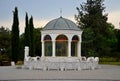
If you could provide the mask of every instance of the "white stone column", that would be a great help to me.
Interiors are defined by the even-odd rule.
[[[78,53],[77,51],[78,57],[81,57],[81,42],[79,40],[78,45]]]
[[[25,51],[24,56],[25,60],[29,55],[29,47],[27,46],[25,46],[24,53]]]
[[[55,47],[55,41],[52,41],[52,57],[55,57],[55,50],[56,52]]]
[[[44,57],[44,41],[42,41],[42,57]]]
[[[68,41],[68,57],[71,57],[71,41]]]

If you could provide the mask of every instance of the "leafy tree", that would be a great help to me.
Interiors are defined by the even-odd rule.
[[[35,52],[34,47],[34,27],[33,22],[33,18],[32,15],[29,21],[30,34],[30,56],[35,56],[34,50]]]
[[[115,32],[118,42],[117,45],[117,51],[120,52],[120,30],[118,29],[116,29]]]
[[[83,40],[82,47],[83,45],[82,53],[83,51],[84,55],[88,55],[88,56],[94,53],[94,56],[99,56],[108,55],[112,50],[111,46],[110,42],[111,43],[113,39],[116,40],[113,32],[114,28],[108,23],[107,22],[107,14],[103,14],[103,13],[105,10],[104,3],[103,5],[104,0],[87,0],[86,3],[81,4],[80,7],[81,8],[77,7],[78,15],[75,15],[75,20],[76,18],[77,23],[81,29],[83,29]],[[115,40],[114,42],[116,42]]]
[[[19,25],[18,12],[17,7],[15,7],[15,11],[13,11],[13,22],[11,36],[11,42],[12,52],[11,50],[12,56],[12,61],[18,62],[16,61],[18,61],[19,49]]]
[[[85,31],[82,33],[82,41],[83,39],[82,44],[82,49],[81,47],[82,51],[82,55],[84,56],[88,56],[88,52],[89,52],[89,55],[92,55],[90,53],[92,53],[88,51],[92,51],[91,49],[93,49],[93,41],[95,40],[94,35],[94,33],[92,29],[91,28],[87,28],[83,30]]]
[[[10,57],[10,51],[9,53],[10,45],[10,30],[9,29],[2,26],[0,28],[0,55],[5,55],[9,57]]]
[[[8,29],[6,29],[2,26],[0,29],[0,49],[5,48],[5,49],[9,47],[10,47],[10,30]]]
[[[115,57],[117,57],[119,60],[120,56],[120,29],[115,29],[115,31],[114,31],[117,39],[117,43],[115,47],[114,45],[115,51],[115,55],[114,53]]]

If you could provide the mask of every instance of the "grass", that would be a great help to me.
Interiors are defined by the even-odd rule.
[[[120,59],[111,57],[102,57],[101,59],[100,57],[100,62],[98,63],[103,64],[116,65],[119,65],[120,67]]]
[[[104,64],[113,65],[119,65],[120,67],[120,62],[100,62],[100,64]]]

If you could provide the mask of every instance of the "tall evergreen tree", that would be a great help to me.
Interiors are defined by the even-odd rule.
[[[41,40],[40,42],[41,38],[41,32],[42,28],[35,28],[34,31],[34,40],[35,44],[34,42],[35,47],[34,45],[35,49],[35,53],[37,56],[41,56],[41,46],[42,48],[41,44]]]
[[[34,51],[34,28],[33,21],[33,17],[31,16],[30,20],[29,18],[29,22],[30,34],[30,56],[35,56],[34,53],[35,49]]]
[[[82,45],[83,45],[82,51],[88,55],[94,55],[94,56],[99,54],[100,55],[107,54],[108,51],[109,53],[111,49],[109,45],[107,45],[107,44],[112,36],[110,38],[110,34],[108,33],[110,33],[112,28],[110,26],[107,22],[107,14],[103,14],[103,13],[105,9],[104,4],[103,5],[104,0],[87,0],[87,2],[80,5],[80,9],[79,7],[77,7],[78,15],[75,15],[75,18],[80,28],[81,27],[83,30],[83,41]],[[104,49],[105,48],[107,49]]]
[[[24,38],[25,42],[25,46],[31,47],[30,46],[30,28],[28,22],[28,14],[26,12],[25,23],[25,34]]]
[[[18,62],[16,61],[18,61],[19,49],[19,25],[18,12],[17,7],[15,7],[15,11],[13,11],[13,22],[11,36],[11,42],[12,52],[11,50],[12,56],[12,61]]]
[[[104,6],[103,8],[104,3],[103,5],[104,0],[87,0],[87,2],[80,5],[80,9],[79,7],[77,7],[78,13],[78,15],[75,15],[75,18],[79,26],[84,29],[85,28],[91,27],[91,28],[95,29],[96,28],[100,28],[97,26],[103,27],[105,26],[101,26],[101,24],[106,23],[107,19],[107,14],[103,14],[103,12],[105,8]]]

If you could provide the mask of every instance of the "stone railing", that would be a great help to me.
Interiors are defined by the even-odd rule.
[[[98,68],[98,66],[99,58],[97,57],[93,58],[95,57],[90,57],[84,60],[77,59],[73,58],[63,58],[65,59],[61,58],[53,58],[49,59],[51,58],[47,59],[48,58],[40,59],[41,58],[38,59],[34,57],[30,57],[29,61],[27,58],[27,61],[24,61],[24,65],[23,68],[33,69],[46,70],[58,70],[62,71],[67,70],[80,70],[89,69],[93,70],[97,68]]]

